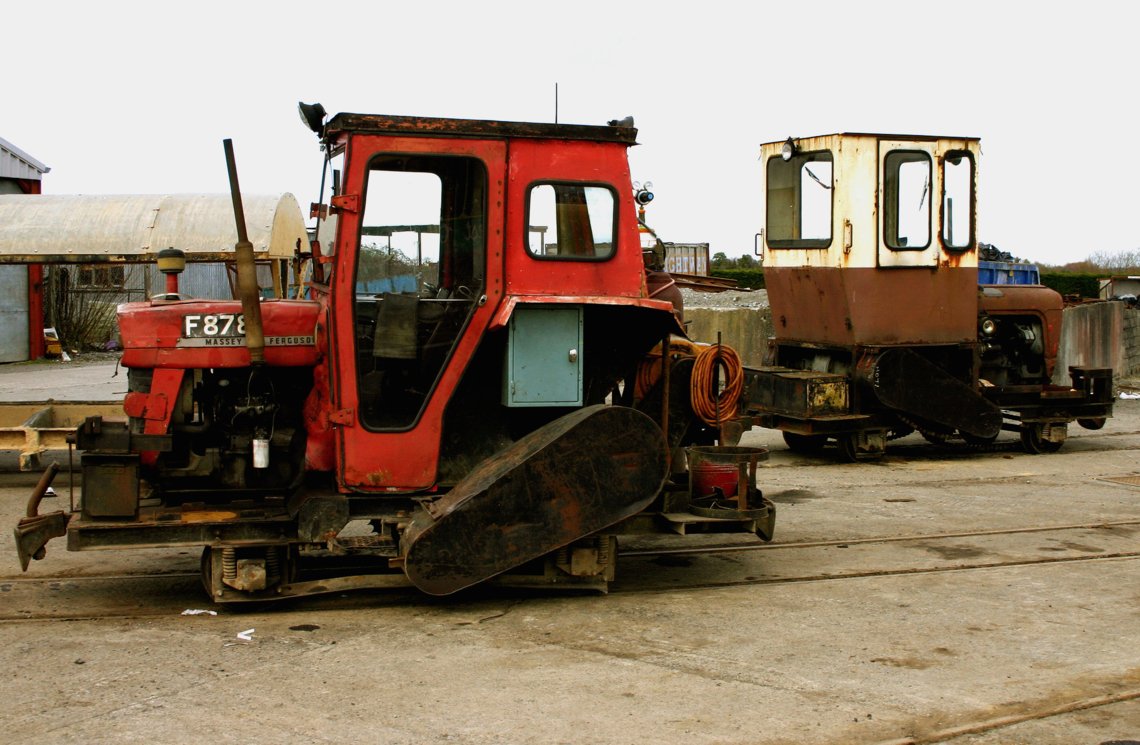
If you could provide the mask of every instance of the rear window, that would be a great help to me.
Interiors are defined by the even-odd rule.
[[[606,260],[614,254],[614,239],[617,213],[615,193],[610,186],[565,182],[536,183],[529,188],[527,198],[527,250],[534,258],[560,260]]]

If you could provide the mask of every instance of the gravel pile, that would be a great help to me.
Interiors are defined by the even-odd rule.
[[[719,292],[701,292],[686,288],[681,288],[685,308],[741,308],[764,309],[769,307],[768,298],[766,290],[744,291],[740,290]]]

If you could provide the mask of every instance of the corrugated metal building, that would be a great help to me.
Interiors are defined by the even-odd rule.
[[[42,269],[39,265],[0,265],[0,362],[22,361],[43,356]],[[0,194],[40,194],[43,175],[49,172],[50,168],[4,139],[0,137]]]
[[[233,298],[231,269],[237,237],[231,198],[228,194],[172,194],[168,195],[0,195],[0,263],[51,264],[48,286],[53,297],[48,315],[54,324],[72,329],[74,325],[52,317],[59,307],[62,318],[113,316],[113,306],[119,302],[141,300],[163,291],[164,281],[154,262],[157,252],[172,246],[186,253],[188,265],[179,282],[181,294],[202,298]],[[253,245],[263,295],[283,297],[290,279],[288,270],[299,249],[308,247],[308,237],[298,203],[292,194],[242,195],[249,240]],[[113,332],[106,322],[93,323],[92,335],[101,337],[73,339],[72,343],[104,343]]]

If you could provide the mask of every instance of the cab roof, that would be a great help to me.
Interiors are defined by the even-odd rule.
[[[335,140],[340,133],[387,134],[433,137],[491,138],[502,139],[514,138],[580,140],[635,145],[637,130],[634,126],[619,126],[615,123],[603,126],[572,124],[538,123],[383,115],[340,113],[327,122],[324,132],[326,139]]]
[[[840,132],[836,133],[802,136],[791,136],[792,141],[811,139],[842,137],[876,138],[882,140],[917,141],[936,141],[941,140],[980,141],[980,137],[966,136],[879,133],[859,132]],[[781,140],[762,143],[762,146],[779,145],[783,144],[788,138]]]

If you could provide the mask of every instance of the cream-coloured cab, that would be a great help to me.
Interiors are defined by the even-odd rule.
[[[980,141],[976,138],[843,133],[767,143],[761,146],[765,188],[765,227],[761,251],[766,268],[785,268],[806,266],[866,268],[883,267],[976,267],[976,184]]]

